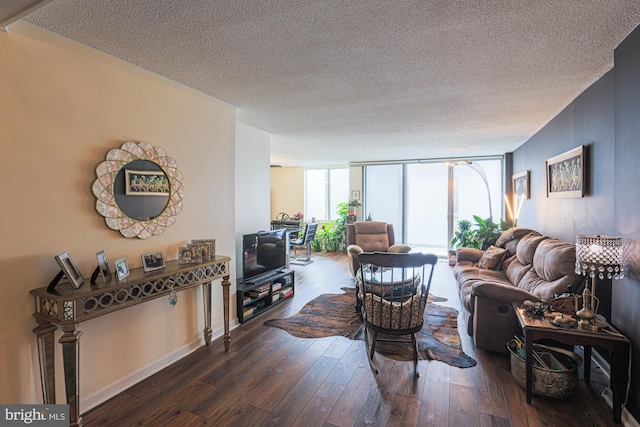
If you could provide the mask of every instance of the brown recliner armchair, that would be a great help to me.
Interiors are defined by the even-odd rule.
[[[353,277],[356,277],[360,264],[358,260],[358,255],[363,252],[380,252],[403,253],[409,252],[411,248],[405,245],[395,245],[395,237],[393,225],[384,222],[366,221],[361,221],[346,225],[347,241],[347,252],[350,258],[350,269]]]

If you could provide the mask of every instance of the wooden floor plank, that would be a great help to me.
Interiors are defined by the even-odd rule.
[[[345,387],[336,383],[328,382],[324,382],[315,394],[293,422],[291,426],[298,427],[302,427],[323,426],[336,403],[344,391]]]

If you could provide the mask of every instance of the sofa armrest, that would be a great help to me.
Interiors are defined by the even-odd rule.
[[[457,261],[465,261],[478,262],[482,257],[485,251],[478,249],[462,247],[457,250]]]
[[[520,302],[527,300],[535,302],[540,300],[538,297],[526,291],[511,285],[507,285],[493,282],[478,282],[473,284],[472,289],[472,295],[475,297],[482,297],[505,303]]]
[[[363,252],[363,249],[358,245],[352,244],[347,247],[347,254],[348,254],[350,258],[354,258],[357,259],[358,255]]]
[[[387,251],[389,253],[408,253],[410,252],[412,248],[411,247],[406,245],[397,244],[389,247]]]

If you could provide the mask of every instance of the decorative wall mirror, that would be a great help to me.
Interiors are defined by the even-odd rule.
[[[108,151],[105,162],[100,163],[96,169],[97,179],[93,184],[92,191],[96,198],[96,210],[104,217],[108,227],[119,232],[127,238],[137,237],[143,239],[162,234],[167,228],[174,223],[183,206],[184,189],[182,183],[182,174],[177,168],[175,160],[167,155],[162,148],[153,146],[147,142],[125,142],[120,148]]]

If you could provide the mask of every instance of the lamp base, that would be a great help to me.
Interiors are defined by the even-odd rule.
[[[602,327],[596,324],[589,321],[586,321],[582,320],[578,322],[578,327],[579,329],[588,331],[593,332],[600,332],[602,329]]]

